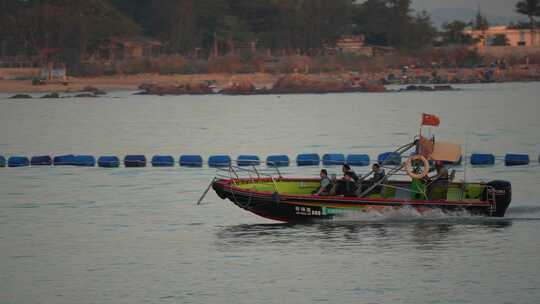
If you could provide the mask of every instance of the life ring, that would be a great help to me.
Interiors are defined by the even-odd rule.
[[[410,157],[406,160],[405,167],[407,174],[411,177],[417,179],[421,179],[425,177],[429,174],[430,167],[429,162],[424,156],[417,154],[419,155],[414,155]],[[423,164],[423,168],[421,172],[417,173],[416,174],[415,169],[413,165],[413,161],[418,161],[418,160],[422,162]]]

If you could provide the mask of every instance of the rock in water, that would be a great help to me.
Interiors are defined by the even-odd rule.
[[[89,92],[94,94],[95,95],[106,95],[106,92],[99,89],[95,87],[91,86],[85,86],[81,92]]]
[[[12,99],[31,99],[32,97],[32,96],[25,94],[17,94],[10,97]]]
[[[73,97],[80,98],[93,98],[97,97],[96,95],[89,93],[81,93],[83,94],[78,94]]]
[[[341,92],[348,91],[343,81],[331,79],[327,80],[323,80],[308,76],[299,74],[293,74],[284,76],[278,79],[271,90],[274,93],[282,94],[285,93],[326,93]]]
[[[48,99],[50,98],[57,99],[55,98],[60,98],[60,95],[58,93],[54,92],[49,94],[48,94],[41,97],[42,98]]]
[[[221,92],[221,93],[229,95],[246,95],[253,94],[257,91],[255,87],[251,82],[247,81],[243,81],[241,82],[235,82],[225,87]]]
[[[169,85],[147,84],[143,84],[138,88],[144,91],[136,94],[140,95],[198,95],[206,95],[214,93],[210,86],[206,83],[184,83],[179,85]]]

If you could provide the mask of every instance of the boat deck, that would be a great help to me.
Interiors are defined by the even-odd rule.
[[[231,185],[240,189],[256,192],[269,193],[273,193],[277,192],[281,195],[302,196],[312,196],[312,193],[320,186],[319,179],[232,179]],[[427,192],[424,184],[419,182],[392,181],[382,186],[380,193],[374,193],[367,196],[368,199],[387,199],[410,200],[427,200],[425,193]],[[461,183],[451,183],[446,190],[444,187],[435,187],[432,192],[431,200],[463,201],[478,202],[482,199],[486,186],[478,183],[467,183],[465,186]]]

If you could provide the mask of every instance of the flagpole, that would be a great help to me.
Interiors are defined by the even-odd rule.
[[[422,132],[423,116],[425,114],[422,114],[422,119],[419,129],[419,136],[418,153],[420,155],[422,155],[421,146],[422,146],[421,144]]]

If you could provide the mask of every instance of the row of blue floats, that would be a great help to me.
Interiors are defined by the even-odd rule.
[[[64,155],[55,157],[47,156],[35,156],[31,158],[24,156],[12,156],[6,161],[6,157],[0,156],[0,167],[49,166],[69,166],[92,167],[97,166],[107,168],[115,168],[120,166],[121,162],[117,156],[102,156],[97,159],[90,155]],[[351,154],[347,156],[343,154],[325,154],[321,157],[315,153],[298,155],[296,159],[297,166],[318,166],[321,162],[325,166],[331,166],[347,164],[354,166],[369,166],[371,162],[369,155],[363,154]],[[486,166],[495,165],[496,157],[492,154],[473,154],[470,158],[470,164],[476,166]],[[531,162],[529,155],[519,154],[507,154],[504,159],[505,166],[518,166],[527,165]],[[185,167],[203,167],[203,158],[199,155],[181,155],[178,161],[179,165]],[[145,155],[126,155],[123,161],[124,167],[147,167],[147,159]],[[172,167],[176,165],[176,161],[173,156],[165,155],[152,156],[151,163],[153,167]],[[229,155],[213,155],[208,158],[208,167],[228,167],[233,163]],[[286,155],[272,155],[267,157],[266,164],[271,167],[286,167],[290,165],[290,158]],[[399,154],[392,152],[379,154],[377,161],[386,165],[398,165],[403,161]],[[255,155],[239,155],[236,161],[237,166],[257,166],[261,164],[260,158]]]

